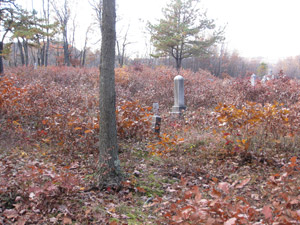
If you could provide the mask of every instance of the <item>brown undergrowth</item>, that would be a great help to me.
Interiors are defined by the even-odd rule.
[[[300,222],[299,174],[298,99],[297,82],[282,78],[259,85],[253,89],[247,80],[231,80],[224,82],[204,72],[193,73],[189,71],[183,71],[187,86],[187,103],[189,107],[181,119],[171,117],[168,112],[171,105],[172,88],[169,84],[175,73],[172,69],[163,67],[154,69],[142,66],[138,71],[133,68],[118,69],[116,73],[118,97],[118,130],[120,155],[124,176],[124,182],[119,190],[109,189],[99,190],[95,184],[95,174],[98,156],[97,145],[98,120],[97,71],[71,68],[51,68],[34,71],[29,68],[15,69],[0,82],[0,113],[1,117],[0,166],[0,223],[5,224],[295,224]],[[151,111],[151,102],[160,102],[162,121],[161,134],[159,138],[152,134],[150,127]],[[163,97],[154,90],[159,83],[163,86]]]

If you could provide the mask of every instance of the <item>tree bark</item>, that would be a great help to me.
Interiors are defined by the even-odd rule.
[[[23,48],[22,44],[18,38],[18,46],[20,53],[20,55],[22,66],[26,65],[25,64],[25,60],[24,55]]]
[[[81,64],[82,68],[83,67],[85,66],[86,58],[86,49],[84,49],[81,57],[82,57]]]
[[[179,74],[180,71],[182,62],[182,58],[175,58],[176,60],[176,69]]]
[[[70,58],[69,53],[68,42],[66,38],[63,45],[64,55],[64,63],[65,65],[70,66]]]
[[[46,48],[44,40],[43,42],[43,46],[40,50],[41,52],[40,53],[40,57],[38,61],[38,65],[41,66],[45,66],[45,52]]]
[[[62,9],[59,9],[52,1],[52,5],[55,11],[57,16],[60,23],[63,28],[63,43],[64,61],[64,65],[70,66],[70,56],[68,38],[68,28],[67,28],[70,17],[70,13],[69,11],[70,9],[68,5],[68,0],[64,0],[64,5]],[[48,49],[48,46],[47,47]]]
[[[4,73],[3,58],[3,54],[2,56],[3,52],[3,41],[0,41],[0,78]]]
[[[23,46],[25,58],[25,62],[26,68],[29,64],[29,55],[28,44],[27,40],[23,38]]]
[[[47,31],[47,36],[46,47],[44,55],[45,57],[44,64],[46,68],[48,65],[49,48],[50,42],[49,32],[49,28],[47,28],[46,33]],[[45,17],[47,20],[47,25],[51,24],[50,23],[50,13],[49,0],[47,0],[47,13],[45,13]]]
[[[86,31],[85,38],[85,42],[81,56],[81,60],[80,60],[82,68],[83,67],[85,66],[86,58],[86,53],[88,38],[88,34],[90,30],[91,26],[90,28],[90,25]]]
[[[116,122],[116,109],[115,74],[114,70],[115,64],[115,42],[116,38],[115,23],[116,18],[115,5],[115,0],[103,0],[102,27],[102,38],[100,64],[100,139],[99,158],[98,183],[100,188],[107,187],[118,187],[122,180],[122,175],[118,153]]]

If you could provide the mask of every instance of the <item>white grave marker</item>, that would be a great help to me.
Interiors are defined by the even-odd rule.
[[[252,74],[250,79],[252,87],[253,85],[253,88],[256,84],[256,80],[257,78],[255,74]]]
[[[181,114],[186,108],[185,104],[184,103],[184,79],[181,75],[177,75],[174,79],[174,105],[172,108],[172,113],[176,113]]]

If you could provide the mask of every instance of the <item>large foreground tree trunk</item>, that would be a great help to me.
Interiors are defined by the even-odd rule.
[[[107,187],[118,187],[122,180],[122,176],[118,154],[118,152],[116,122],[116,108],[115,104],[116,100],[115,85],[115,75],[114,71],[115,63],[115,42],[116,38],[115,23],[116,18],[115,7],[115,0],[104,0],[103,3],[102,26],[102,42],[101,47],[100,70],[100,135],[99,164],[98,179],[100,188]]]
[[[4,70],[3,59],[3,43],[4,42],[0,41],[0,77],[4,74]]]

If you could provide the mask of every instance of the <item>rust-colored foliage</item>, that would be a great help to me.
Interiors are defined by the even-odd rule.
[[[4,148],[0,155],[0,204],[1,210],[0,223],[8,224],[75,223],[83,224],[140,223],[157,220],[159,224],[296,224],[300,222],[299,199],[299,138],[300,124],[299,81],[281,77],[252,87],[248,79],[219,79],[203,71],[193,72],[182,69],[181,74],[185,79],[185,98],[188,109],[181,120],[168,116],[173,103],[173,80],[177,70],[165,67],[152,68],[142,65],[116,69],[117,111],[117,127],[121,150],[130,148],[130,151],[121,151],[119,156],[125,158],[124,166],[125,172],[132,173],[129,180],[124,181],[122,190],[118,193],[111,189],[103,191],[91,189],[89,185],[93,183],[98,149],[99,117],[99,69],[55,67],[33,69],[29,67],[8,69],[5,77],[0,79],[0,132],[1,144]],[[162,120],[161,136],[154,135],[150,128],[152,116],[151,107],[154,102],[159,103]],[[135,220],[129,211],[124,212],[124,206],[133,206],[134,209],[143,208],[138,212],[142,217]],[[141,153],[146,146],[150,153],[165,157],[159,162]],[[135,202],[144,202],[143,207],[136,207]],[[223,151],[230,158],[221,158]],[[127,154],[134,150],[138,154]],[[157,194],[162,197],[153,198]],[[246,161],[248,155],[251,160]]]
[[[160,135],[157,140],[150,143],[149,143],[147,147],[150,149],[151,149],[151,153],[154,155],[164,155],[169,152],[176,148],[176,144],[177,145],[184,141],[184,139],[177,136],[171,137],[170,135],[163,133],[165,134]]]
[[[143,107],[138,103],[140,102],[133,102],[122,100],[124,101],[119,101],[119,105],[118,103],[116,114],[117,112],[117,122],[118,136],[123,139],[131,139],[129,138],[143,139],[151,134],[150,121],[152,115],[151,111],[152,107]]]
[[[275,143],[280,144],[281,142],[290,140],[292,135],[290,127],[292,126],[289,119],[290,110],[283,105],[276,102],[273,104],[266,104],[263,106],[260,104],[252,102],[245,102],[239,109],[235,105],[219,104],[215,109],[215,116],[218,122],[218,127],[216,132],[219,132],[225,140],[225,147],[233,153],[236,152],[248,151],[250,148],[258,150],[264,148],[268,144]]]
[[[96,74],[92,74],[76,75],[79,71],[75,69],[68,68],[68,73],[64,73],[64,67],[59,70],[55,66],[47,70],[40,69],[39,74],[33,74],[29,77],[30,81],[26,79],[27,74],[20,71],[10,77],[6,77],[0,80],[0,112],[3,116],[3,127],[16,136],[16,132],[29,143],[38,142],[42,142],[51,145],[57,145],[67,150],[71,150],[81,149],[90,150],[97,149],[97,145],[99,129],[99,113],[98,107],[99,103],[98,88],[93,81],[97,81]],[[151,134],[150,121],[151,111],[151,107],[144,107],[136,101],[129,101],[118,98],[117,105],[117,114],[118,134],[119,138],[124,139],[136,138],[142,139]]]
[[[169,209],[164,216],[168,224],[252,224],[259,221],[262,224],[297,224],[300,220],[300,216],[298,208],[299,204],[298,191],[298,182],[296,180],[300,171],[300,167],[296,162],[297,158],[293,157],[288,164],[283,167],[281,174],[275,174],[270,176],[266,190],[272,193],[269,197],[272,204],[263,206],[260,210],[254,206],[242,196],[233,197],[232,192],[237,188],[242,188],[246,190],[250,177],[240,181],[240,184],[235,183],[231,184],[224,182],[219,182],[216,178],[211,184],[208,192],[211,197],[205,197],[197,186],[191,187],[182,186],[178,193],[181,196],[179,200],[169,205]]]

